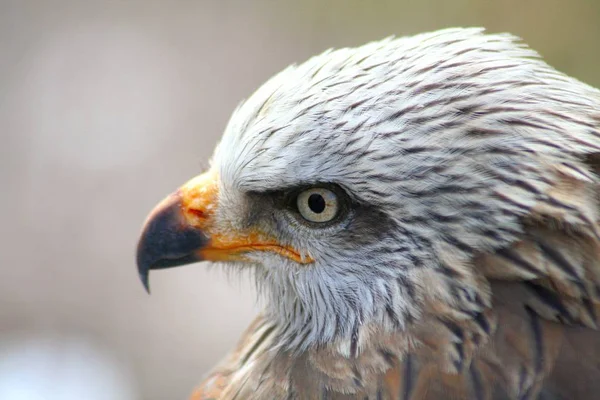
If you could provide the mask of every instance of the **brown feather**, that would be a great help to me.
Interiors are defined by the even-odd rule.
[[[373,328],[366,345],[355,358],[344,356],[333,346],[314,349],[300,355],[274,350],[277,328],[261,317],[253,322],[232,354],[209,375],[193,396],[192,400],[221,399],[414,399],[592,399],[600,392],[600,336],[596,330],[600,313],[600,241],[598,235],[598,212],[597,185],[559,171],[547,194],[558,202],[539,204],[523,221],[525,232],[521,240],[494,254],[482,254],[472,259],[472,267],[467,267],[463,261],[449,257],[446,261],[461,279],[480,289],[481,297],[492,296],[488,307],[480,313],[478,324],[432,293],[423,320],[405,332],[385,336]],[[443,285],[439,277],[429,275],[429,279]],[[595,162],[590,169],[598,168]]]
[[[547,182],[526,214],[521,216],[522,235],[510,245],[467,258],[440,243],[436,249],[445,272],[427,269],[417,272],[424,291],[422,316],[405,330],[385,334],[375,326],[364,326],[360,328],[361,344],[355,352],[352,343],[336,342],[296,354],[277,348],[278,327],[261,315],[253,322],[229,357],[208,376],[192,396],[192,400],[221,399],[487,399],[594,399],[600,397],[600,335],[597,330],[600,316],[600,153],[578,154],[578,161],[571,158],[568,164],[550,156],[535,160]],[[523,188],[506,186],[495,197],[520,204]],[[595,113],[585,121],[592,135],[598,136],[600,131],[600,113]]]

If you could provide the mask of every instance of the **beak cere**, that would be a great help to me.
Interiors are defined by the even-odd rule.
[[[221,230],[216,227],[214,216],[217,209],[219,192],[218,179],[215,174],[209,172],[198,176],[189,181],[174,193],[158,204],[148,217],[142,231],[137,248],[137,262],[139,275],[145,288],[149,291],[148,279],[150,270],[174,267],[205,260],[212,261],[247,261],[245,253],[258,251],[275,253],[301,264],[306,264],[314,261],[308,257],[304,257],[292,247],[280,244],[276,239],[256,230],[241,232],[230,229]]]

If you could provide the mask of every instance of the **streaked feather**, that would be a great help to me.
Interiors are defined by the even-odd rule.
[[[547,66],[537,55],[508,35],[484,35],[479,29],[452,29],[406,38],[382,40],[359,48],[330,51],[276,75],[235,111],[215,158],[226,190],[265,192],[317,180],[340,183],[361,202],[383,210],[358,220],[337,243],[287,237],[299,248],[310,248],[328,262],[315,269],[297,270],[288,265],[257,270],[268,303],[264,314],[253,323],[231,355],[207,377],[192,399],[593,399],[600,393],[600,336],[597,331],[600,315],[600,176],[600,92]]]

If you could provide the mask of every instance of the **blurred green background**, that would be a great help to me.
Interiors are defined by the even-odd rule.
[[[368,1],[364,0],[254,1],[63,1],[0,0],[0,247],[0,399],[184,399],[206,371],[225,354],[257,311],[251,286],[242,280],[230,282],[222,272],[197,265],[152,275],[153,296],[147,296],[138,281],[133,257],[139,229],[148,211],[160,199],[203,168],[234,107],[270,76],[292,62],[299,62],[330,47],[355,46],[390,35],[401,36],[453,26],[484,26],[491,32],[510,32],[520,36],[556,68],[600,88],[600,0],[424,0]]]

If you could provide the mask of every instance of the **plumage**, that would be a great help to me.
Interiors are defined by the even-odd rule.
[[[484,35],[483,30],[455,28],[403,38],[390,38],[351,49],[331,50],[275,75],[236,109],[215,152],[209,172],[189,182],[157,207],[146,224],[138,249],[138,268],[146,283],[149,271],[205,259],[252,270],[265,305],[264,312],[252,323],[232,353],[204,379],[192,399],[594,399],[600,391],[600,175],[600,91],[556,71],[512,35]],[[296,203],[312,199],[309,207],[317,213],[335,203],[335,219],[314,223]]]

